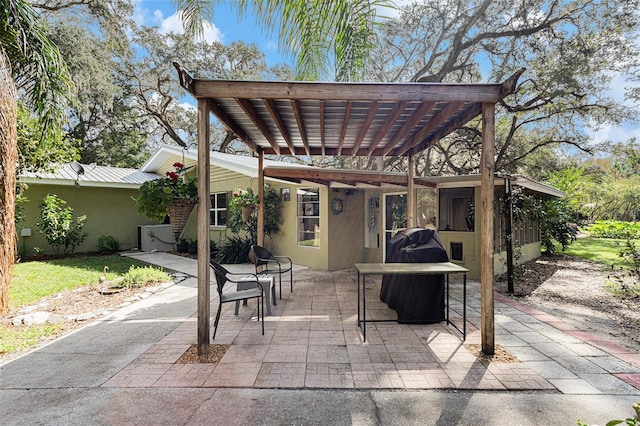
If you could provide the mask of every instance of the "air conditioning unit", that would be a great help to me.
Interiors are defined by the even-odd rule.
[[[138,226],[138,246],[140,251],[150,252],[151,251],[162,251],[160,252],[172,251],[174,247],[174,235],[170,224],[163,224],[161,225],[144,225]]]

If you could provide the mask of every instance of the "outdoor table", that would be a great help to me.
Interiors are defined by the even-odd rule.
[[[274,277],[264,274],[262,275],[258,275],[258,282],[263,291],[266,307],[266,314],[270,317],[272,314],[271,304],[277,305],[276,293],[274,281]],[[251,276],[247,276],[242,280],[238,282],[236,290],[239,291],[251,288],[255,288],[255,277]],[[236,301],[235,314],[238,315],[239,301]],[[246,304],[246,299],[243,303]]]
[[[366,343],[366,275],[400,274],[423,275],[444,274],[446,277],[446,320],[447,324],[451,325],[463,335],[463,342],[466,338],[466,276],[468,269],[450,262],[439,262],[435,263],[356,263],[355,267],[357,271],[358,285],[357,289],[358,293],[358,326],[363,330],[363,339]],[[461,329],[449,320],[449,275],[453,273],[463,273],[463,324]],[[360,306],[360,285],[362,275],[362,316]],[[387,322],[396,320],[367,320],[370,322]]]

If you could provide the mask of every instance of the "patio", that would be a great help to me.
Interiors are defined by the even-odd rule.
[[[105,383],[105,387],[231,387],[276,388],[367,389],[471,389],[494,390],[556,390],[555,386],[524,362],[482,364],[464,345],[460,333],[446,323],[409,325],[395,322],[369,323],[367,327],[367,342],[363,343],[362,334],[357,325],[357,286],[355,269],[332,272],[303,269],[294,272],[294,290],[291,294],[286,285],[277,306],[273,306],[273,315],[265,317],[265,336],[261,335],[260,324],[256,321],[256,302],[242,307],[238,316],[233,315],[234,304],[224,304],[215,344],[230,344],[229,349],[218,363],[176,364],[177,359],[197,340],[197,318],[195,314],[180,326],[160,340],[134,361]],[[467,309],[467,338],[464,344],[480,344],[480,283],[468,282]],[[367,279],[367,314],[369,318],[394,319],[396,314],[379,300],[380,277]],[[497,315],[498,344],[511,344],[515,350],[529,345],[511,334],[509,318]],[[462,279],[451,277],[451,320],[461,327],[462,299]],[[212,313],[218,308],[214,297],[211,304]],[[554,328],[541,322],[538,327]]]

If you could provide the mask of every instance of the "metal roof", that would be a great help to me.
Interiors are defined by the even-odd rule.
[[[25,183],[65,185],[72,186],[77,185],[91,187],[128,188],[139,188],[141,184],[147,181],[156,179],[160,177],[159,175],[142,171],[138,169],[107,166],[89,165],[77,163],[70,163],[62,165],[55,166],[53,170],[48,172],[41,171],[35,172],[23,172],[19,177],[19,181]],[[83,170],[79,174],[77,170]]]
[[[408,184],[408,177],[406,173],[380,171],[337,169],[290,163],[264,159],[264,173],[265,179],[300,184],[316,184],[334,188],[355,188],[359,189],[397,187],[406,188]],[[258,159],[254,157],[233,155],[214,151],[210,153],[211,166],[221,168],[252,177],[258,177]],[[460,175],[458,176],[432,177],[414,177],[414,182],[417,187],[445,188],[458,187],[480,186],[480,175]],[[172,157],[179,156],[197,163],[197,151],[169,145],[162,145],[140,169],[144,171],[156,171]],[[514,184],[528,189],[544,197],[563,197],[563,192],[552,187],[518,175],[509,176]],[[504,186],[504,176],[495,176],[495,186]]]
[[[207,109],[218,118],[227,129],[241,139],[254,152],[283,155],[396,156],[412,155],[427,148],[436,141],[457,129],[480,114],[484,103],[494,104],[513,92],[518,78],[524,70],[519,71],[502,83],[490,84],[404,83],[362,83],[239,81],[200,79],[192,77],[179,64],[174,63],[178,71],[181,85],[197,99],[206,101]]]

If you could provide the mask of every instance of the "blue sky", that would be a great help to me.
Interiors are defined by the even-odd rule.
[[[213,22],[205,28],[204,38],[208,41],[217,41],[227,44],[237,40],[241,40],[247,43],[255,43],[266,56],[267,62],[270,66],[279,63],[291,63],[290,58],[280,53],[275,35],[267,36],[258,26],[250,13],[241,21],[227,2],[221,2],[215,9],[215,16]],[[162,32],[183,32],[182,25],[170,0],[137,0],[135,19],[138,24],[149,26],[158,26]],[[640,125],[629,123],[624,123],[620,125],[606,125],[597,130],[588,130],[589,134],[595,143],[610,140],[616,142],[623,142],[633,137],[640,139]],[[625,103],[631,108],[639,108],[636,104],[624,100],[624,87],[631,85],[622,76],[616,77],[609,95]],[[407,0],[396,1],[396,4],[401,4]],[[384,13],[388,16],[391,12],[387,9]]]
[[[289,58],[279,53],[276,37],[267,37],[257,25],[253,17],[250,13],[240,22],[236,12],[230,8],[228,3],[222,1],[215,9],[215,14],[213,22],[205,25],[204,39],[210,42],[217,41],[226,44],[239,40],[249,43],[255,43],[266,56],[269,65],[280,63],[289,62]],[[170,32],[183,33],[182,25],[170,0],[137,0],[135,19],[137,23],[149,26],[158,26],[162,32]]]

